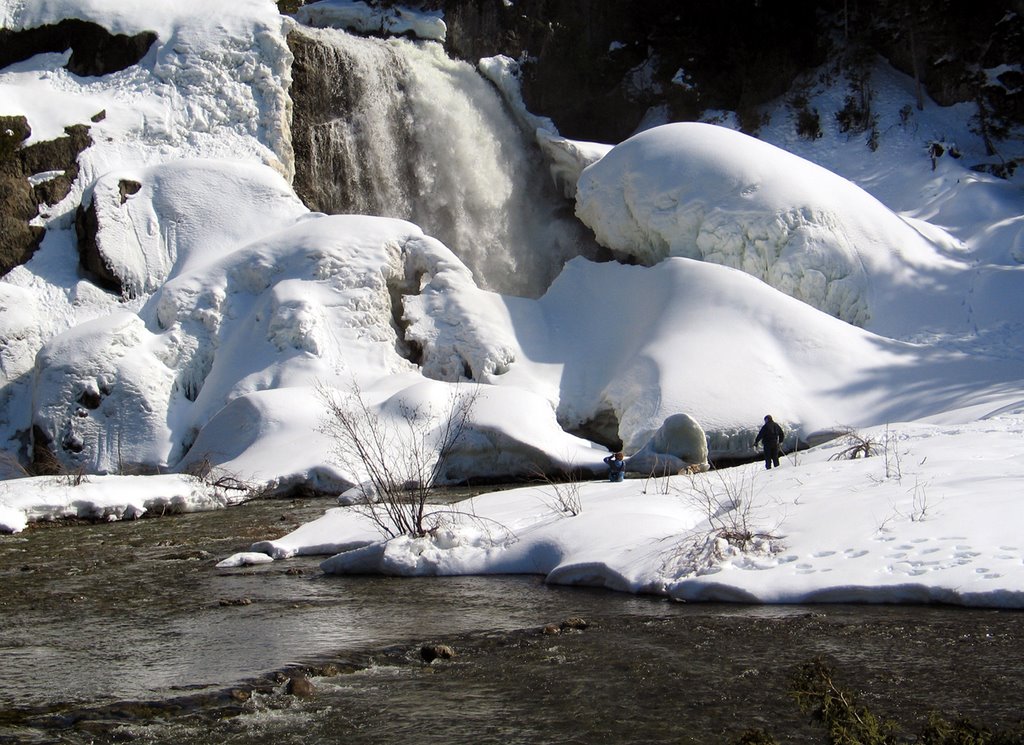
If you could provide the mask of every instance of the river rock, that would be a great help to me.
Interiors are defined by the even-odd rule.
[[[420,656],[425,662],[430,663],[437,659],[450,659],[457,656],[455,651],[451,646],[440,644],[435,645],[425,645],[420,648]]]
[[[581,617],[577,616],[572,616],[564,620],[561,624],[561,630],[583,630],[589,627],[589,623]]]
[[[316,692],[316,687],[308,678],[302,677],[293,677],[288,680],[284,690],[290,695],[303,698],[310,698],[314,696]]]

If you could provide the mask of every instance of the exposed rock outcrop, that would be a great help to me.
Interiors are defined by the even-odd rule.
[[[29,223],[38,215],[40,206],[57,204],[68,195],[78,174],[77,156],[92,143],[87,124],[78,124],[65,128],[65,136],[24,146],[31,134],[31,126],[24,116],[0,116],[0,276],[29,260],[42,241],[46,229]],[[0,69],[38,54],[72,51],[66,67],[70,72],[83,76],[99,76],[122,70],[138,62],[146,54],[157,37],[156,33],[147,31],[135,35],[113,34],[97,24],[77,19],[65,19],[58,23],[18,30],[0,28]],[[93,122],[103,121],[106,112],[100,112],[91,118]]]
[[[0,275],[5,274],[13,267],[25,262],[38,247],[45,232],[44,228],[31,226],[29,222],[37,215],[37,204],[34,199],[32,186],[25,177],[19,153],[20,144],[29,137],[31,130],[24,116],[2,116],[0,120]]]
[[[410,5],[442,10],[447,28],[446,48],[453,55],[471,62],[500,53],[522,61],[523,94],[528,108],[551,118],[566,138],[618,143],[651,121],[692,121],[708,110],[735,111],[745,132],[754,134],[762,123],[759,107],[788,92],[798,76],[831,60],[854,80],[878,54],[921,84],[921,90],[942,105],[973,101],[978,107],[975,130],[993,152],[1024,119],[1024,73],[1021,68],[1024,38],[1018,16],[1005,3],[971,4],[932,0],[913,6],[881,0],[768,2],[751,0],[723,3],[689,3],[683,8],[673,0],[646,0],[554,2],[550,0],[434,0],[379,0],[375,5]]]
[[[63,52],[71,48],[72,53],[66,67],[69,71],[82,76],[99,76],[122,70],[138,62],[147,52],[157,37],[156,33],[147,31],[134,35],[112,34],[100,25],[77,19],[64,19],[58,23],[20,30],[0,29],[0,68],[42,53]]]
[[[24,116],[0,116],[0,276],[28,260],[39,246],[45,233],[45,228],[29,224],[38,214],[40,205],[56,204],[67,196],[78,173],[77,159],[80,153],[92,143],[88,126],[76,125],[66,128],[66,135],[56,139],[22,146],[32,133],[29,123]],[[41,175],[49,176],[33,184],[29,177]]]

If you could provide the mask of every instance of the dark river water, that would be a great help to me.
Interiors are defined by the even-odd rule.
[[[1021,722],[1024,697],[1024,613],[904,606],[755,606],[679,603],[594,590],[548,587],[536,577],[395,578],[326,576],[311,557],[247,568],[217,569],[215,563],[259,540],[280,536],[334,504],[330,500],[259,501],[225,511],[119,523],[47,526],[0,538],[0,743],[445,743],[728,743],[747,729],[764,728],[782,743],[822,743],[822,731],[796,708],[789,693],[790,676],[799,665],[819,656],[835,669],[835,679],[876,712],[897,720],[910,741],[932,709],[1006,729]],[[427,664],[421,658],[421,646],[447,644],[457,656]],[[574,617],[585,619],[587,628],[546,635],[541,628]],[[287,681],[307,677],[315,690],[300,697]]]

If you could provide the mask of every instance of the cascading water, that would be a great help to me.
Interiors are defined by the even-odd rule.
[[[295,190],[311,209],[327,213],[359,213],[408,219],[450,247],[469,267],[482,287],[513,295],[536,296],[542,294],[566,260],[578,255],[596,256],[599,250],[586,229],[572,217],[572,205],[555,192],[538,151],[526,141],[495,89],[468,64],[448,58],[440,44],[396,39],[361,38],[338,30],[304,28],[293,33],[289,41],[295,54],[292,94],[295,108],[293,134],[296,162]]]

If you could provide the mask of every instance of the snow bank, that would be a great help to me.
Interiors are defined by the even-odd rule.
[[[484,293],[433,295],[425,292],[406,306],[411,323],[407,333],[423,348],[425,369],[454,371],[463,365],[486,384],[536,393],[555,405],[559,423],[568,430],[604,430],[604,441],[623,439],[628,455],[643,447],[668,417],[688,413],[709,436],[712,455],[748,453],[765,412],[805,437],[815,431],[915,419],[976,405],[983,414],[1024,397],[1017,363],[1005,358],[972,356],[894,341],[846,324],[782,293],[740,271],[693,259],[671,258],[653,267],[598,264],[581,259],[572,260],[544,296],[536,301]]]
[[[1024,423],[1019,413],[959,426],[908,424],[861,431],[876,447],[874,456],[850,461],[839,456],[851,443],[844,439],[786,459],[780,469],[765,471],[758,464],[694,476],[578,484],[581,510],[575,517],[561,509],[553,487],[533,487],[489,494],[461,503],[462,518],[451,518],[431,536],[382,541],[364,512],[342,507],[282,538],[251,547],[277,557],[338,551],[321,565],[329,573],[371,572],[406,576],[513,573],[541,574],[549,583],[596,586],[627,592],[661,594],[674,599],[782,603],[835,602],[936,602],[989,607],[1024,608],[1024,549],[1017,530],[1024,513],[1017,487],[1024,474],[1018,446]],[[744,546],[735,535],[745,530],[753,534]]]
[[[614,147],[607,155],[583,171],[577,186],[577,215],[593,229],[599,241],[619,254],[651,265],[670,255],[696,258],[738,268],[815,307],[848,322],[897,338],[931,329],[960,332],[969,327],[960,302],[967,287],[964,280],[967,264],[956,256],[962,249],[955,240],[934,228],[927,237],[854,184],[822,168],[768,144],[726,128],[697,123],[678,123],[647,130]]]
[[[133,170],[114,170],[99,177],[93,187],[90,202],[98,220],[97,249],[107,270],[119,280],[125,297],[140,297],[154,294],[172,275],[192,271],[309,212],[280,175],[267,167],[240,162],[208,160],[182,160]]]
[[[31,522],[55,520],[65,518],[112,521],[166,513],[191,512],[220,509],[237,504],[248,497],[244,493],[221,489],[194,477],[183,475],[123,476],[72,476],[48,476],[16,479],[0,482],[0,532],[20,532]]]

